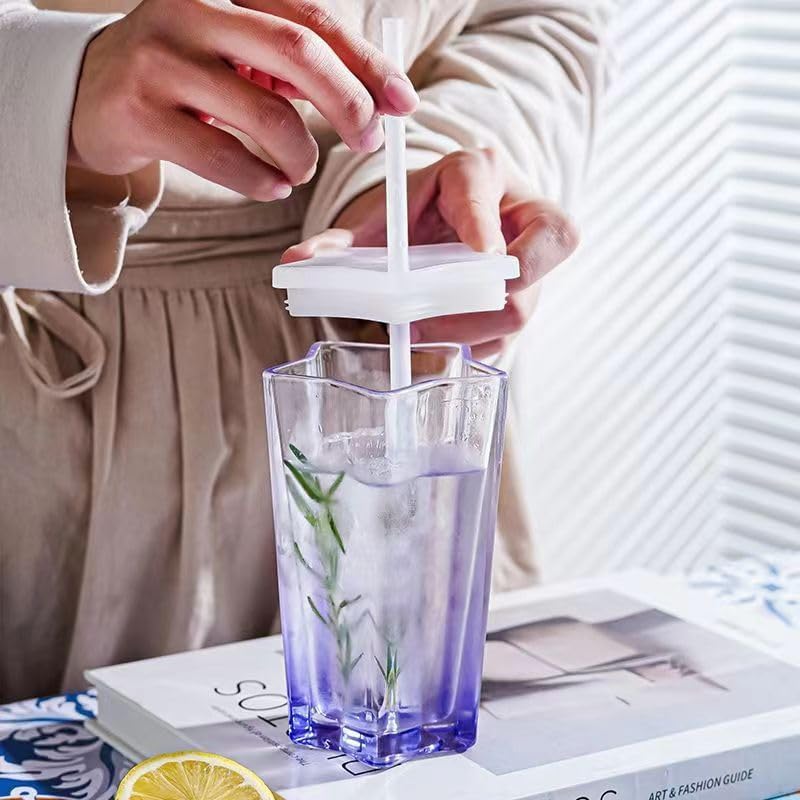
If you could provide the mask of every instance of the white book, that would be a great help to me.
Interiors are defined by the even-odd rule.
[[[89,671],[86,678],[97,687],[99,715],[93,729],[134,760],[183,748],[224,753],[254,770],[288,800],[359,800],[367,796],[391,800],[441,800],[670,800],[689,796],[709,800],[763,800],[798,789],[800,778],[800,645],[780,622],[759,619],[753,635],[745,611],[718,604],[678,581],[637,572],[502,595],[492,602],[477,745],[466,753],[425,759],[377,771],[341,754],[296,746],[286,737],[287,704],[280,636],[265,638]]]

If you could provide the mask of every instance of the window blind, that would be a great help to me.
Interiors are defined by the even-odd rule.
[[[800,5],[794,0],[626,0],[613,27],[619,72],[608,96],[593,167],[579,218],[584,242],[572,261],[546,278],[539,309],[520,346],[512,384],[514,409],[525,445],[524,461],[545,579],[640,565],[663,570],[684,569],[726,553],[756,552],[766,547],[800,547]]]

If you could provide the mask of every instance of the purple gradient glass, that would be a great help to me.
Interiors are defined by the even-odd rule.
[[[264,378],[285,660],[290,709],[289,735],[296,743],[342,751],[368,764],[384,767],[429,753],[465,751],[475,740],[506,404],[506,375],[472,359],[468,347],[453,345],[415,346],[412,353],[413,386],[389,392],[389,352],[386,346],[318,342],[305,359],[266,370]]]

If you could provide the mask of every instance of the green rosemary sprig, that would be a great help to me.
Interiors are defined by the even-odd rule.
[[[285,459],[283,463],[289,473],[286,478],[289,492],[299,512],[314,530],[314,537],[322,572],[315,570],[304,556],[298,544],[294,541],[294,552],[298,562],[321,582],[324,588],[327,608],[325,613],[308,594],[307,601],[314,615],[334,636],[337,647],[337,661],[341,674],[346,684],[362,659],[363,653],[353,656],[351,628],[343,616],[344,609],[361,601],[361,595],[352,598],[338,599],[336,595],[338,588],[339,563],[341,556],[346,554],[346,548],[333,513],[334,497],[346,474],[340,471],[326,491],[317,476],[310,470],[308,458],[294,445],[290,443],[289,448],[297,463]],[[375,656],[375,660],[385,685],[382,710],[395,710],[399,704],[398,683],[400,672],[397,646],[387,639],[385,665]],[[376,625],[375,621],[367,609],[364,613]]]
[[[327,500],[326,496],[322,491],[318,479],[310,474],[306,471],[300,469],[287,459],[285,459],[284,464],[298,484],[311,499],[319,503],[325,503]]]
[[[319,619],[323,624],[327,626],[328,622],[317,607],[313,600],[310,594],[307,598],[309,604],[313,612]]]
[[[398,703],[397,690],[397,685],[400,672],[397,647],[391,643],[387,641],[386,650],[386,662],[384,666],[375,656],[376,663],[384,680],[385,686],[385,691],[383,707],[389,710],[394,709]]]
[[[299,512],[312,528],[322,570],[321,574],[314,570],[303,554],[297,542],[293,542],[295,555],[301,565],[317,577],[325,587],[328,612],[324,615],[311,596],[307,594],[307,601],[313,613],[325,627],[329,629],[337,642],[337,660],[342,675],[346,683],[364,654],[353,656],[351,631],[342,616],[343,609],[361,599],[360,595],[354,598],[338,600],[335,595],[338,588],[339,558],[347,552],[333,513],[334,496],[345,477],[344,471],[338,474],[327,490],[323,489],[319,478],[308,469],[308,458],[295,446],[291,443],[288,447],[298,463],[285,459],[284,464],[289,474],[286,479],[289,492]]]
[[[290,450],[300,463],[304,464],[308,464],[308,459],[294,444],[290,443],[288,446]]]
[[[309,564],[304,557],[298,544],[295,540],[293,543],[293,547],[295,555],[300,563],[307,569],[312,572],[314,572],[313,568]]]
[[[308,603],[316,617],[331,631],[337,641],[337,657],[339,668],[346,682],[362,658],[363,652],[354,658],[352,652],[352,639],[350,629],[341,617],[342,610],[347,606],[358,601],[361,596],[348,600],[343,600],[337,604],[329,594],[327,600],[332,611],[325,617],[309,594],[307,598]]]
[[[327,493],[327,498],[332,498],[332,497],[341,484],[345,476],[345,474],[342,470],[334,480],[329,489]]]

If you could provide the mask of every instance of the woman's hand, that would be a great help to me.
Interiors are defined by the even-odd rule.
[[[477,250],[508,253],[517,257],[520,263],[520,277],[508,283],[509,299],[502,311],[470,313],[422,320],[412,325],[412,342],[455,341],[471,345],[476,358],[486,358],[502,351],[508,341],[523,328],[533,312],[537,296],[536,282],[571,254],[579,242],[576,230],[565,214],[552,204],[534,197],[515,180],[490,149],[452,153],[431,166],[410,174],[408,181],[410,244],[461,241]],[[384,185],[358,196],[340,215],[333,228],[288,249],[281,260],[285,263],[310,257],[320,250],[346,246],[380,246],[386,243]]]
[[[292,186],[308,181],[316,169],[317,145],[288,98],[309,99],[352,149],[374,151],[383,142],[379,114],[406,114],[413,110],[418,100],[411,84],[376,48],[350,30],[317,0],[210,0],[145,0],[128,15],[104,29],[87,47],[74,107],[69,162],[105,174],[125,174],[158,159],[167,160],[255,199],[269,200],[289,195]],[[212,119],[248,135],[267,155],[274,166],[251,153],[236,137],[214,125]]]

